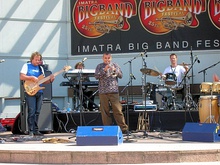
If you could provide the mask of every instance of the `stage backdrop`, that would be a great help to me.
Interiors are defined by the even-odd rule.
[[[220,23],[220,0],[113,0],[71,0],[71,13],[72,17],[71,34],[71,55],[84,55],[101,54],[107,51],[113,53],[130,53],[139,52],[145,50],[149,52],[171,51],[198,50],[210,50],[219,49]]]

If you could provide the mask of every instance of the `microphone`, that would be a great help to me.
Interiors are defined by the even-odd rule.
[[[144,52],[141,52],[141,56],[143,57],[143,56],[147,57],[147,50],[145,48]]]
[[[0,62],[1,63],[5,62],[5,60],[3,59],[1,59]]]
[[[135,76],[132,74],[130,74],[130,77],[134,79],[135,80],[136,80]]]
[[[83,64],[87,59],[87,57],[85,57],[82,61]]]
[[[199,61],[197,54],[195,57],[197,58],[195,60],[199,63],[200,63],[200,59]]]

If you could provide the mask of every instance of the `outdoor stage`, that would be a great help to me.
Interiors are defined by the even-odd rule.
[[[51,133],[36,137],[30,137],[27,135],[15,135],[10,132],[6,132],[0,133],[0,138],[5,140],[4,144],[0,144],[0,153],[1,163],[42,164],[116,164],[155,164],[159,165],[160,164],[175,165],[172,163],[192,165],[198,165],[213,164],[209,162],[214,162],[216,165],[220,163],[220,142],[205,142],[183,141],[182,138],[182,132],[178,131],[167,131],[165,132],[148,132],[148,136],[146,137],[143,132],[132,133],[131,136],[123,135],[123,144],[113,145],[99,145],[93,146],[89,145],[81,146],[77,145],[77,138],[74,133]],[[52,140],[47,142],[43,142],[43,139],[60,139],[57,142]],[[102,140],[106,142],[105,136]]]
[[[76,112],[68,113],[63,113],[53,112],[53,123],[54,131],[45,133],[44,135],[31,137],[23,134],[13,134],[10,132],[4,132],[0,133],[0,137],[4,144],[1,144],[0,151],[1,162],[6,163],[15,163],[56,164],[144,164],[159,163],[164,164],[168,163],[205,162],[209,163],[213,162],[218,164],[220,160],[220,142],[219,133],[216,141],[203,142],[199,141],[201,137],[205,140],[207,137],[206,132],[199,132],[203,135],[199,136],[197,141],[183,140],[183,134],[188,136],[187,131],[183,131],[185,127],[185,123],[196,123],[199,125],[198,111],[190,111],[181,110],[171,111],[148,111],[149,130],[137,130],[138,124],[138,119],[143,112],[129,111],[129,126],[131,131],[131,135],[123,135],[123,142],[115,145],[108,145],[108,135],[107,131],[104,131],[101,136],[97,137],[91,132],[84,131],[85,137],[89,137],[97,141],[102,137],[101,141],[106,143],[106,145],[87,145],[92,140],[88,138],[84,146],[77,145],[77,141],[83,136],[77,136],[77,127],[81,125],[86,127],[90,126],[94,126],[94,128],[102,128],[101,116],[100,112],[82,112],[81,114]],[[112,139],[122,137],[115,132],[112,132]],[[214,131],[210,130],[207,136],[211,135]],[[82,122],[80,122],[80,114],[82,118]],[[125,113],[125,118],[127,119],[127,113]]]

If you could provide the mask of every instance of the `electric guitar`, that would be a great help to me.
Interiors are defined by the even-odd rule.
[[[28,95],[32,96],[36,94],[39,90],[44,89],[45,89],[45,87],[41,87],[39,86],[50,79],[50,75],[46,77],[43,76],[45,75],[40,75],[38,78],[38,82],[34,82],[29,80],[26,80],[24,83],[24,88]],[[65,72],[69,70],[70,68],[71,70],[71,66],[65,66],[63,69],[53,74],[55,76],[56,76],[65,71]]]

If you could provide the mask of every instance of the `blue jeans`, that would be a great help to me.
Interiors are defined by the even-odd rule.
[[[28,124],[28,128],[29,132],[37,132],[38,130],[38,120],[42,104],[43,98],[43,94],[42,92],[38,92],[33,96],[28,96],[30,95],[26,94],[26,101],[28,108],[28,116],[27,120]]]

